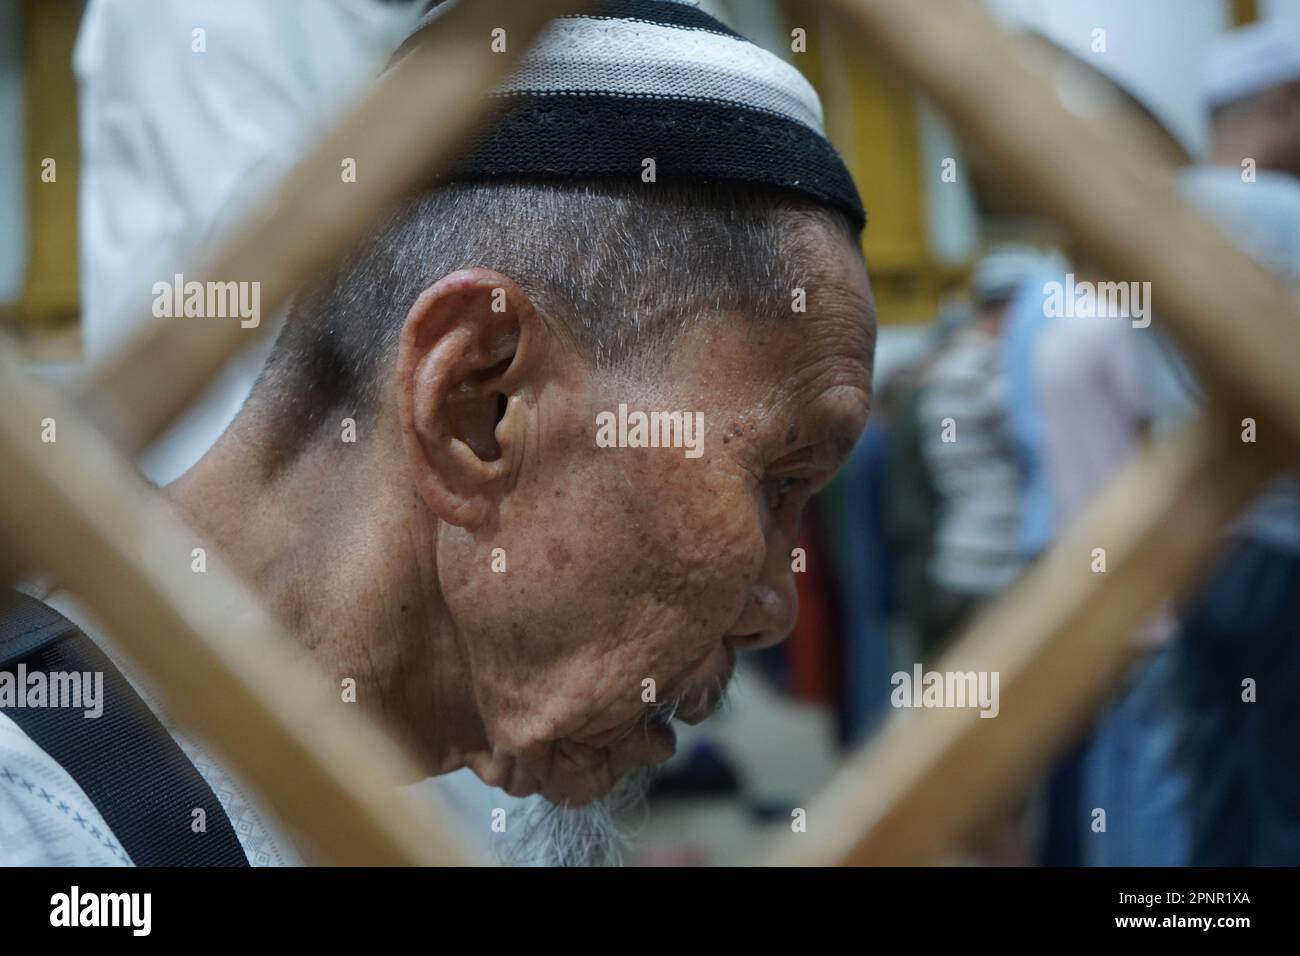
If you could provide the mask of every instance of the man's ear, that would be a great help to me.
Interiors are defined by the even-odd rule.
[[[401,332],[397,369],[398,408],[405,451],[421,497],[442,520],[470,529],[484,522],[508,484],[523,445],[518,428],[497,428],[509,411],[516,417],[527,414],[518,394],[536,370],[543,332],[529,297],[507,277],[481,267],[450,273],[425,290],[410,309]]]

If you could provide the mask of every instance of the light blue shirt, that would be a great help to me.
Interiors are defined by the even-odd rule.
[[[1022,481],[1022,494],[1018,543],[1022,559],[1031,559],[1050,546],[1055,530],[1055,506],[1049,473],[1044,458],[1045,424],[1035,382],[1035,353],[1042,333],[1050,320],[1044,308],[1044,286],[1050,282],[1063,282],[1063,275],[1046,271],[1025,281],[1009,304],[1002,331],[1002,364],[1006,379],[1009,408],[1007,422]]]

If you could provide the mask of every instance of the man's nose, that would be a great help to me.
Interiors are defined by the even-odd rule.
[[[770,584],[760,583],[751,586],[744,610],[733,627],[729,636],[736,650],[759,650],[778,644],[787,637],[794,627],[798,606],[792,576],[787,585],[782,587],[775,587]]]

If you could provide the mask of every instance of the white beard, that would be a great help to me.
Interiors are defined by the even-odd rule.
[[[651,768],[643,768],[626,774],[607,795],[580,808],[572,808],[539,800],[528,812],[521,837],[503,850],[503,862],[509,865],[578,866],[620,866],[632,832],[629,832],[629,818],[639,811],[644,814],[646,790],[653,775]]]

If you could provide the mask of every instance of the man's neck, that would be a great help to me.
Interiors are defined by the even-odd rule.
[[[466,753],[486,747],[458,638],[441,597],[435,551],[437,522],[415,498],[397,500],[403,483],[384,476],[360,447],[341,454],[356,456],[352,462],[309,451],[285,473],[265,482],[255,451],[259,443],[231,430],[189,471],[165,490],[183,517],[211,543],[336,682],[355,679],[356,701],[402,736],[431,775],[462,767]]]

